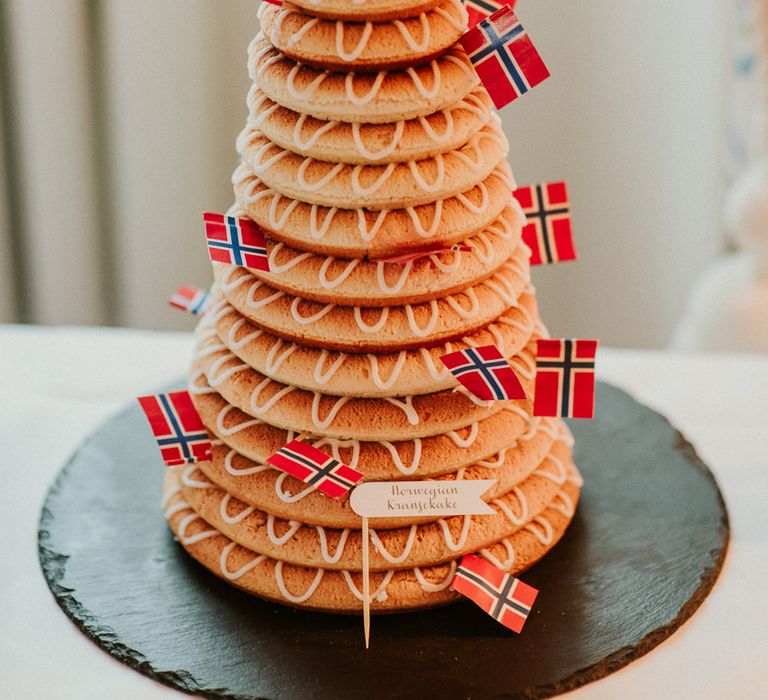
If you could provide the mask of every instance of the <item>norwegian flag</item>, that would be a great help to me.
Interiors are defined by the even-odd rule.
[[[475,26],[481,21],[503,7],[507,6],[514,8],[517,0],[510,0],[507,2],[500,2],[497,0],[464,0],[464,6],[468,14],[468,26],[470,29]]]
[[[460,40],[481,80],[498,110],[502,108],[548,78],[550,74],[529,36],[510,7],[505,6],[467,31]]]
[[[249,219],[235,217],[212,213],[204,213],[208,249],[211,260],[215,262],[221,262],[267,272],[270,272],[264,233],[258,225]]]
[[[534,415],[544,417],[565,417],[590,419],[594,418],[595,391],[595,360],[598,340],[538,339],[537,344],[537,369],[535,382]]]
[[[532,265],[549,264],[577,259],[573,238],[569,199],[566,182],[561,182],[544,183],[517,189],[513,193],[527,217],[527,222],[522,231],[523,240],[532,252],[530,260]]]
[[[181,285],[168,300],[169,305],[180,310],[189,312],[194,315],[201,315],[205,313],[210,303],[210,295],[207,291],[188,285]]]
[[[490,345],[474,348],[468,348],[441,356],[440,360],[467,390],[482,400],[493,400],[522,399],[526,398],[522,385],[508,362],[496,346]]]
[[[281,448],[265,461],[273,466],[308,484],[316,486],[319,491],[332,498],[338,498],[344,495],[363,477],[362,473],[340,462],[308,443],[294,440]]]
[[[538,590],[516,578],[502,571],[487,561],[475,555],[463,556],[450,587],[470,599],[501,624],[517,633],[521,632],[538,594]]]
[[[377,259],[377,262],[381,262],[403,264],[414,261],[433,255],[451,251],[460,252],[470,252],[475,249],[471,246],[463,244],[458,244],[451,246],[444,246],[437,244],[413,253],[386,257]]]
[[[194,405],[188,391],[178,391],[170,393],[138,397],[138,400],[150,424],[165,464],[171,466],[210,460],[212,445],[210,438]]]

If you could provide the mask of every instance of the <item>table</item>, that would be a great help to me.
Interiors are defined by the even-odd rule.
[[[38,513],[51,479],[87,434],[126,403],[182,375],[192,355],[192,335],[117,329],[0,326],[0,443],[2,447],[0,505],[0,550],[4,559],[0,579],[0,697],[20,699],[108,697],[112,700],[181,698],[179,693],[156,683],[117,662],[84,637],[57,607],[39,571],[36,543]],[[599,377],[616,384],[670,419],[688,437],[718,478],[731,515],[732,543],[721,577],[701,609],[659,648],[611,676],[568,695],[576,700],[605,700],[656,697],[701,700],[768,696],[768,597],[765,593],[768,565],[768,356],[737,354],[683,354],[601,348],[598,358]]]

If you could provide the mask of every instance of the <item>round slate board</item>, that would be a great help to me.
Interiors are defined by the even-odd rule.
[[[364,651],[361,618],[303,612],[264,602],[234,589],[199,566],[174,541],[163,520],[159,503],[163,468],[137,405],[106,422],[76,453],[51,488],[40,520],[40,559],[46,579],[61,607],[87,635],[113,656],[146,675],[181,690],[216,698],[318,699],[487,698],[547,697],[605,676],[655,647],[696,610],[714,583],[723,561],[729,534],[727,514],[716,481],[686,440],[663,418],[615,388],[602,384],[598,388],[597,421],[573,421],[577,460],[586,482],[576,517],[561,543],[523,578],[541,591],[523,633],[517,637],[467,601],[431,612],[373,617],[371,650]]]

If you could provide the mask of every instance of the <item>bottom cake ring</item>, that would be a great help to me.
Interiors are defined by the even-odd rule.
[[[327,570],[320,568],[307,568],[283,562],[254,552],[239,545],[208,524],[183,498],[180,488],[182,467],[169,469],[165,478],[163,505],[166,518],[178,541],[191,556],[215,575],[242,590],[268,600],[290,606],[331,613],[360,613],[363,607],[362,578],[361,572]],[[509,537],[483,550],[479,554],[509,573],[519,574],[533,565],[555,546],[565,532],[573,516],[580,492],[580,484],[574,479],[566,482],[547,508],[542,513]],[[444,605],[461,597],[449,588],[458,564],[456,560],[436,566],[370,573],[371,613],[414,611]]]

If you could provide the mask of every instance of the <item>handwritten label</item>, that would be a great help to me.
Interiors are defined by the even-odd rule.
[[[493,480],[469,480],[465,481],[417,481],[371,482],[360,484],[351,493],[350,504],[355,513],[363,517],[386,517],[390,518],[431,516],[440,517],[459,515],[492,514],[496,512],[480,497],[496,482]]]

